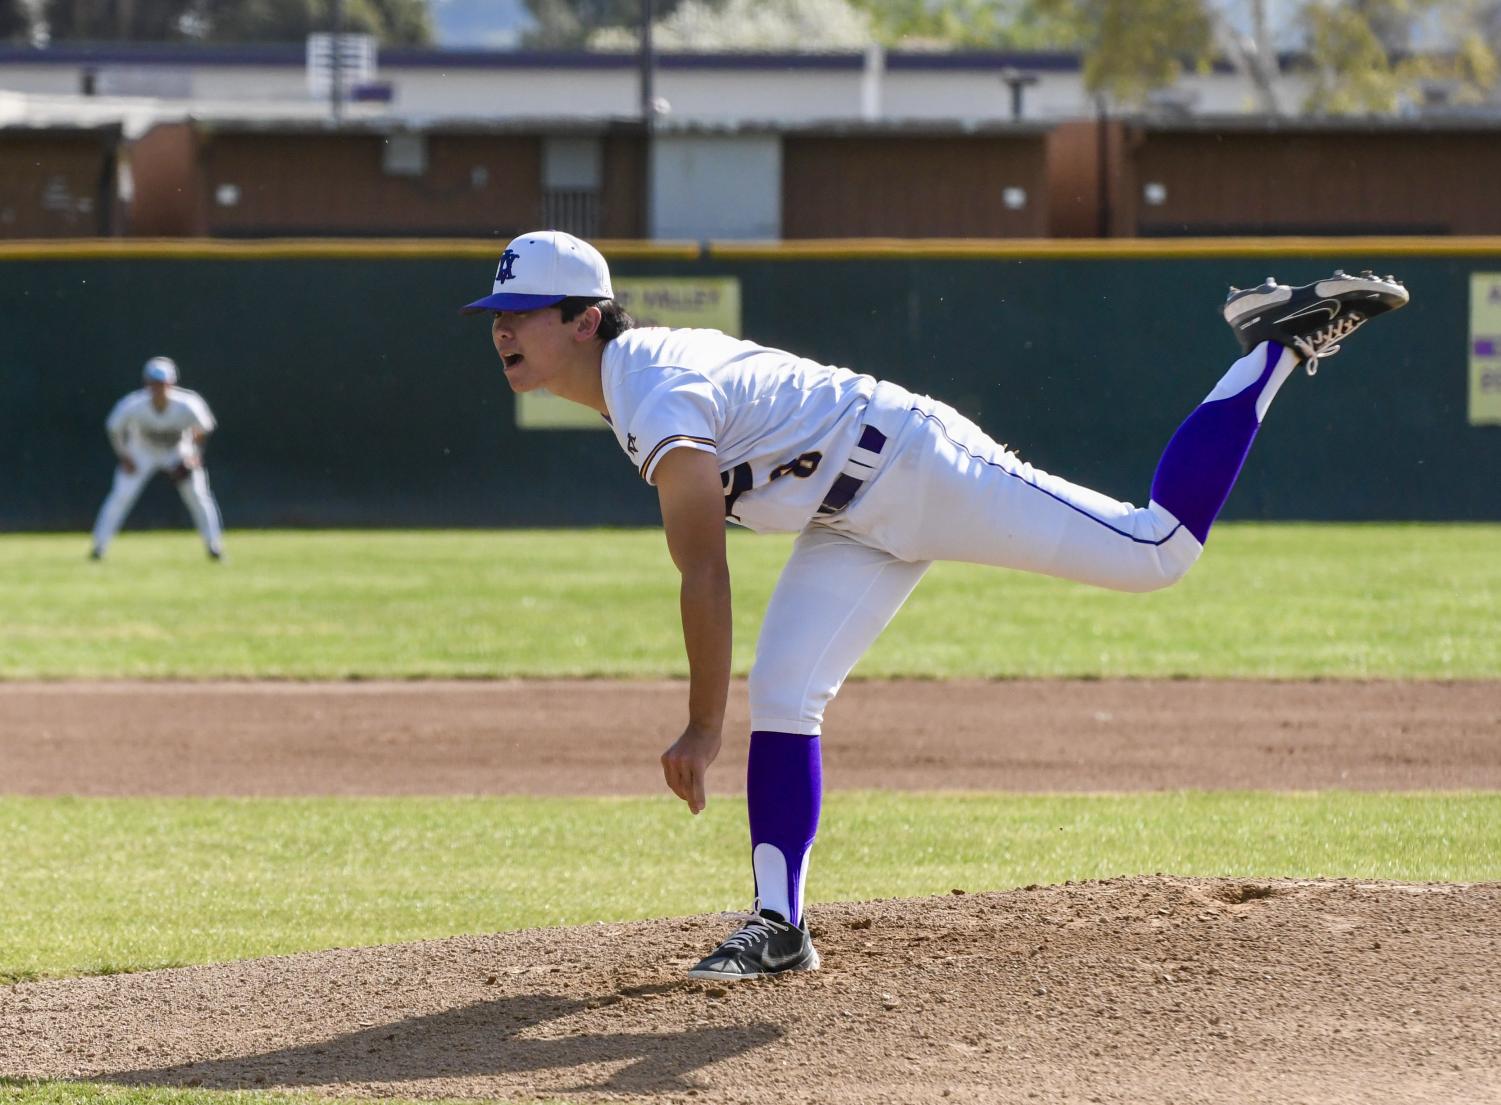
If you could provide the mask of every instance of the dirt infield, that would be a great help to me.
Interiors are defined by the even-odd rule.
[[[818,906],[812,920],[824,971],[731,987],[687,981],[681,972],[734,923],[720,916],[521,932],[0,988],[0,1075],[210,1088],[303,1089],[326,1095],[740,1103],[1172,1103],[1501,1102],[1501,886],[1142,877],[982,894]],[[656,757],[681,711],[682,685],[596,683],[0,685],[1,790],[23,794],[630,793],[657,789]],[[1147,682],[854,683],[831,713],[825,742],[830,786],[1089,791],[1191,787],[1501,789],[1501,687],[1496,684]],[[744,735],[729,742],[714,785],[740,790]]]
[[[26,794],[655,794],[662,786],[656,759],[685,717],[685,684],[668,682],[521,682],[0,684],[0,792]],[[832,788],[953,789],[1080,792],[1191,788],[1501,789],[1501,683],[1141,681],[853,682],[830,709],[824,740],[826,785]],[[721,791],[742,791],[748,723],[743,683],[733,689],[724,750],[710,783]]]

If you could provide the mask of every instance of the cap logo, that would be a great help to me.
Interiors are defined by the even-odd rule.
[[[499,284],[515,278],[513,268],[515,261],[519,259],[520,255],[508,247],[501,256],[495,277],[495,283]]]

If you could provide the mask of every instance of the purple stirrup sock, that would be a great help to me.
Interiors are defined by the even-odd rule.
[[[822,781],[819,737],[757,730],[751,734],[747,779],[748,807],[757,898],[762,909],[776,911],[794,925],[801,924],[803,883],[809,851],[817,831],[821,803]]]
[[[1152,484],[1151,499],[1172,513],[1203,545],[1238,476],[1258,430],[1265,405],[1262,398],[1270,383],[1272,394],[1291,371],[1291,363],[1278,372],[1284,348],[1269,341],[1247,357],[1261,357],[1260,374],[1227,397],[1217,398],[1223,387],[1244,372],[1239,361],[1218,388],[1181,424],[1162,454]]]

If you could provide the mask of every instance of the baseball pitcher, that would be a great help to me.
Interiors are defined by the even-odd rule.
[[[197,392],[177,387],[178,373],[174,360],[158,355],[148,360],[143,368],[143,387],[122,397],[106,419],[106,432],[118,460],[112,486],[100,509],[93,529],[91,558],[102,559],[146,483],[158,472],[164,472],[173,481],[201,536],[210,558],[222,560],[222,523],[203,463],[204,444],[217,425],[208,405]]]
[[[1231,294],[1221,311],[1243,351],[1167,443],[1143,508],[1111,498],[1032,467],[949,405],[884,381],[707,330],[640,328],[615,304],[606,262],[591,245],[561,232],[540,230],[509,242],[488,295],[463,309],[492,314],[491,336],[510,387],[520,393],[542,388],[597,411],[609,423],[626,458],[658,492],[668,549],[681,575],[681,620],[690,669],[686,725],[661,760],[667,785],[696,814],[705,807],[705,774],[720,750],[731,663],[731,604],[724,522],[798,535],[766,612],[749,681],[752,727],[747,782],[755,906],[744,924],[688,973],[699,978],[738,979],[819,966],[804,918],[804,883],[821,807],[820,729],[826,705],[935,560],[956,560],[1032,571],[1122,591],[1144,592],[1172,585],[1196,562],[1273,399],[1300,363],[1310,372],[1367,320],[1407,304],[1408,292],[1395,278],[1342,273],[1297,289],[1273,281]]]

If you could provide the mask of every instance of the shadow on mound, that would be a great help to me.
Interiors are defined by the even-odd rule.
[[[394,1083],[510,1076],[624,1064],[602,1080],[557,1086],[557,1090],[651,1093],[689,1088],[688,1073],[771,1043],[783,1035],[775,1026],[758,1024],[722,1028],[704,1027],[668,1034],[647,1032],[575,1033],[528,1039],[521,1034],[603,1004],[544,994],[524,994],[379,1025],[317,1043],[236,1058],[112,1074],[102,1080],[117,1083],[235,1089],[273,1086],[285,1089],[358,1083]]]

